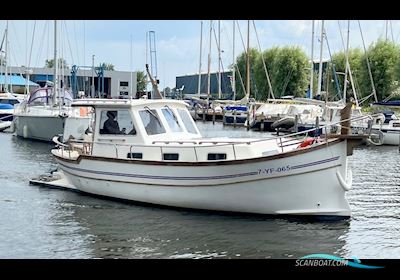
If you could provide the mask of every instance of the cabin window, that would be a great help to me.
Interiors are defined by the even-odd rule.
[[[166,132],[165,129],[162,124],[158,114],[156,110],[152,109],[152,110],[148,109],[147,110],[143,110],[139,112],[139,114],[141,118],[146,131],[148,135],[152,135],[161,134]]]
[[[209,153],[208,156],[208,160],[226,160],[227,156],[226,157],[226,153]]]
[[[143,157],[143,154],[142,153],[132,152],[127,154],[127,158],[140,159],[144,158]]]
[[[177,153],[164,153],[163,155],[163,159],[166,160],[178,160],[179,158],[179,154]]]
[[[187,110],[179,109],[178,110],[179,114],[188,132],[193,134],[197,134],[197,131],[194,125],[192,117],[189,114]]]
[[[101,112],[100,125],[100,134],[103,135],[111,134],[114,135],[136,135],[136,130],[134,126],[132,117],[129,110],[104,110]]]
[[[173,132],[182,132],[183,130],[179,123],[177,118],[173,110],[168,107],[166,108],[161,110],[164,116],[167,121],[168,125]]]

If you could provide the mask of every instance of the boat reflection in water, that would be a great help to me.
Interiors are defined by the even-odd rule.
[[[85,240],[84,244],[84,251],[92,258],[297,258],[317,252],[345,256],[346,240],[342,237],[348,235],[350,221],[346,220],[333,222],[312,222],[308,219],[296,218],[273,219],[260,216],[238,215],[227,215],[184,210],[178,211],[163,208],[102,200],[85,196],[71,196],[71,203],[65,204],[64,208],[68,209],[70,213],[68,220],[74,220],[76,225],[79,225],[81,238]]]

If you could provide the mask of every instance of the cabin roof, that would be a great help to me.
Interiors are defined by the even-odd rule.
[[[160,105],[167,104],[171,104],[189,106],[185,102],[180,100],[164,99],[109,99],[90,98],[86,99],[79,99],[74,101],[70,106],[81,107],[105,107],[109,108],[116,107],[114,108],[144,106],[162,104]]]

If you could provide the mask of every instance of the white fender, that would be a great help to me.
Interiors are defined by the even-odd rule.
[[[23,131],[23,137],[26,138],[28,137],[28,127],[25,125],[24,124]]]
[[[347,178],[349,182],[345,181],[341,175],[338,169],[336,172],[336,173],[338,180],[341,186],[344,190],[345,191],[349,191],[351,189],[352,185],[352,174],[351,170],[348,170],[348,174]]]

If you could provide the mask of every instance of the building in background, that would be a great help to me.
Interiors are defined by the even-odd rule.
[[[199,74],[188,74],[190,75],[180,76],[176,77],[176,90],[179,91],[181,90],[183,96],[188,97],[191,95],[198,93],[198,86]],[[225,72],[221,72],[221,99],[231,99],[233,96],[232,85],[231,81],[232,75],[232,71],[227,71]],[[218,98],[218,73],[211,73],[210,78],[210,93],[214,98]],[[201,73],[201,85],[200,92],[202,95],[207,94],[208,78],[207,73]]]
[[[78,68],[76,72],[76,87],[78,91],[84,92],[86,97],[100,97],[98,96],[109,98],[129,98],[129,96],[135,98],[137,90],[137,72],[119,71],[103,71],[104,83],[104,90],[102,87],[101,78],[99,84],[99,78],[96,73],[93,73],[92,70],[80,69]],[[46,85],[46,81],[53,81],[54,68],[35,68],[31,67],[32,72],[30,75],[30,81],[31,81],[42,86]],[[64,78],[60,79],[67,89],[72,90],[73,83],[72,78],[71,69],[66,69],[64,72],[60,70],[60,76]],[[11,74],[15,76],[25,76],[25,67],[9,67]],[[92,92],[92,85],[94,84],[94,95]],[[94,83],[92,81],[92,75],[94,75]]]

